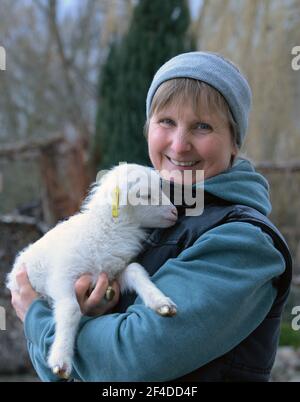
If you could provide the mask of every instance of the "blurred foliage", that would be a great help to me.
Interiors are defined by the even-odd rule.
[[[122,161],[149,164],[146,142],[143,136],[143,128],[145,121],[145,104],[147,92],[155,72],[166,60],[179,53],[193,49],[192,40],[188,32],[190,21],[189,9],[186,0],[141,0],[134,9],[132,21],[127,34],[122,40],[113,44],[110,50],[107,61],[101,72],[101,78],[99,86],[99,105],[96,122],[96,133],[92,147],[93,158],[96,166],[103,168],[108,168]]]
[[[300,346],[300,331],[296,331],[292,329],[291,324],[291,323],[286,322],[282,322],[281,327],[281,331],[279,345],[282,346],[291,346],[295,348],[299,348]]]
[[[280,346],[287,346],[300,347],[300,330],[296,331],[292,329],[292,321],[296,316],[292,314],[292,311],[295,306],[300,306],[300,290],[299,286],[295,286],[293,285],[286,303],[283,314],[283,319],[281,325]]]

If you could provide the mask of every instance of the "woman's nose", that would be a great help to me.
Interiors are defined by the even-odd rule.
[[[186,152],[191,150],[191,144],[190,142],[188,133],[181,129],[178,129],[174,134],[172,137],[172,149],[174,153],[174,154],[178,154]]]

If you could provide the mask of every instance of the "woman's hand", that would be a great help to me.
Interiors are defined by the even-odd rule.
[[[109,285],[108,277],[106,273],[101,273],[97,281],[96,285],[92,290],[92,279],[91,275],[87,274],[83,275],[76,281],[75,285],[75,289],[76,295],[82,314],[92,316],[102,315],[112,310],[113,307],[115,307],[119,300],[120,293],[119,284],[115,281],[110,285],[115,292],[114,297],[109,302],[104,299],[106,292]]]
[[[107,301],[104,299],[109,283],[107,274],[103,273],[99,275],[98,280],[94,289],[91,289],[92,283],[92,277],[88,273],[82,276],[75,282],[75,288],[77,299],[81,309],[82,314],[91,316],[102,315],[110,311],[115,307],[119,300],[120,291],[118,283],[114,281],[111,286],[115,293],[114,297],[111,301]],[[23,323],[26,314],[33,301],[39,297],[39,295],[32,287],[29,280],[25,265],[23,265],[19,272],[16,275],[16,279],[18,286],[18,291],[11,291],[11,303],[15,310],[17,315]]]
[[[11,300],[12,305],[15,310],[17,315],[23,323],[26,314],[29,308],[33,301],[39,297],[38,293],[33,289],[30,283],[27,273],[25,264],[22,267],[16,275],[16,279],[18,286],[18,291],[12,291],[11,294],[12,295]]]

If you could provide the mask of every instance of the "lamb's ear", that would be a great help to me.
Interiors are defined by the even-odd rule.
[[[111,170],[107,169],[106,170],[102,170],[98,172],[96,178],[96,182],[99,186],[103,184]]]
[[[119,206],[123,206],[128,205],[128,195],[130,191],[137,181],[137,178],[132,176],[127,164],[122,164],[117,167],[114,171],[114,175],[111,176],[110,187],[111,200],[112,204],[116,205],[116,201]]]

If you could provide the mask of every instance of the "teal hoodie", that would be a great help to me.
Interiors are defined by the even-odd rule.
[[[216,227],[203,234],[191,247],[186,249],[176,258],[169,259],[152,277],[153,282],[178,305],[178,314],[171,318],[161,317],[145,306],[139,296],[125,313],[116,313],[94,318],[82,317],[76,342],[73,377],[85,381],[166,381],[178,378],[198,368],[231,350],[251,333],[262,321],[271,308],[276,296],[276,290],[272,284],[272,278],[279,276],[285,270],[285,263],[282,255],[274,246],[271,238],[258,227],[244,222],[233,222]],[[271,210],[267,181],[255,171],[250,162],[238,159],[232,168],[205,181],[205,190],[230,202],[252,206],[267,216]],[[36,300],[31,305],[26,315],[24,324],[29,352],[34,366],[41,379],[47,381],[58,381],[47,366],[46,358],[54,336],[54,324],[52,311],[44,301]]]

